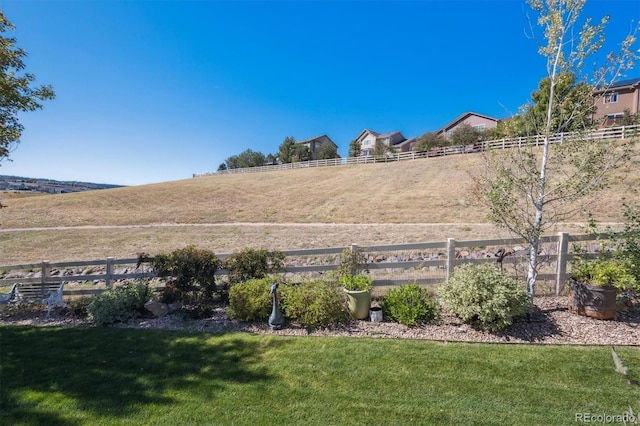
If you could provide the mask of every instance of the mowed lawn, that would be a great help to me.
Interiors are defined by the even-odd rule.
[[[386,339],[331,337],[286,337],[269,335],[188,333],[171,331],[111,328],[73,328],[0,326],[0,424],[15,425],[154,424],[324,424],[502,424],[576,424],[576,413],[618,416],[631,407],[640,412],[640,387],[632,386],[615,371],[609,347],[468,344]],[[640,347],[619,347],[618,352],[634,377],[640,376]]]

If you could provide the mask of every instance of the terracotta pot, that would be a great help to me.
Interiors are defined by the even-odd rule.
[[[569,311],[585,316],[598,319],[613,319],[616,315],[616,300],[617,290],[613,288],[589,285],[575,281],[571,281],[571,292],[569,302]]]

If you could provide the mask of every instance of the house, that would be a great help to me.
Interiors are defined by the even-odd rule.
[[[324,144],[332,144],[335,148],[337,152],[338,146],[326,135],[321,135],[314,137],[294,142],[297,144],[306,145],[309,149],[312,156],[312,160],[319,160],[319,151],[320,147]]]
[[[484,130],[496,127],[499,120],[491,117],[471,112],[466,112],[436,132],[437,134],[441,135],[447,140],[455,130],[461,126],[466,124],[478,130]]]
[[[382,134],[368,129],[364,129],[355,140],[360,143],[360,155],[365,156],[372,155],[375,149],[376,143],[380,142],[389,148],[394,149],[407,140],[400,131],[395,131]]]
[[[619,122],[623,115],[625,110],[629,110],[631,114],[637,114],[640,110],[640,78],[621,80],[604,89],[593,91],[597,97],[595,103],[596,109],[594,121],[602,121],[604,127],[615,125]]]
[[[410,152],[414,150],[417,142],[417,138],[416,137],[412,137],[396,145],[395,144],[395,149],[400,152]]]

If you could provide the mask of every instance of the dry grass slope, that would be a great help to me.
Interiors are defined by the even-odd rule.
[[[479,153],[431,159],[382,164],[292,170],[276,172],[214,176],[148,185],[79,193],[8,199],[3,202],[7,207],[0,210],[0,229],[94,226],[138,226],[134,228],[102,229],[29,230],[0,233],[0,264],[44,260],[76,260],[107,256],[122,257],[134,256],[141,251],[154,252],[180,247],[190,243],[225,253],[248,245],[278,249],[346,245],[352,242],[375,244],[431,240],[448,236],[469,239],[497,236],[495,228],[486,224],[486,208],[472,197],[473,177],[480,169],[483,160]],[[637,200],[638,173],[620,173],[614,185],[591,204],[591,210],[599,221],[616,222],[621,220],[620,207],[622,198]],[[189,224],[181,227],[143,227],[155,224]],[[246,223],[266,223],[270,225],[252,226]],[[586,214],[575,220],[584,224]],[[202,224],[231,224],[217,227]],[[309,226],[316,223],[328,224],[323,226]]]

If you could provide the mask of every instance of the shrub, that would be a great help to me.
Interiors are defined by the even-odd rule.
[[[526,291],[519,286],[518,282],[501,271],[491,264],[476,265],[468,264],[457,269],[449,281],[440,286],[438,294],[444,304],[452,314],[456,315],[466,322],[476,323],[482,327],[492,331],[496,331],[510,325],[515,318],[525,315],[530,307],[530,300]]]
[[[368,276],[363,274],[353,275],[347,274],[343,274],[339,280],[339,284],[343,286],[346,290],[355,291],[370,291],[372,286],[373,282],[372,278]]]
[[[383,315],[388,319],[409,326],[430,321],[437,317],[439,312],[439,307],[437,302],[431,298],[427,289],[414,284],[406,284],[399,287],[390,289],[384,297],[381,304],[383,311]]]
[[[258,279],[265,278],[267,275],[281,271],[284,264],[285,254],[279,251],[269,251],[265,249],[253,249],[247,248],[238,253],[234,253],[224,260],[224,267],[228,272],[228,280],[230,285],[235,284],[253,279]]]
[[[356,276],[364,272],[369,272],[367,265],[368,260],[366,255],[357,249],[345,248],[340,254],[339,259],[339,263],[337,267],[337,273],[339,277],[346,275]]]
[[[344,292],[334,283],[317,280],[311,280],[298,285],[286,285],[280,287],[282,298],[282,305],[284,316],[296,321],[304,327],[327,327],[336,325],[342,323],[348,322],[350,317],[346,308]]]
[[[136,281],[125,283],[96,296],[93,300],[87,307],[88,315],[99,325],[104,325],[139,317],[144,311],[144,305],[152,296],[152,292],[150,289],[147,281]]]
[[[73,318],[86,318],[88,315],[88,306],[93,300],[93,296],[83,296],[77,297],[70,298],[66,301],[66,305],[69,312]]]
[[[184,248],[176,250],[170,253],[157,255],[150,261],[158,277],[166,278],[171,288],[172,296],[183,301],[197,301],[201,295],[205,300],[211,300],[217,291],[215,283],[215,273],[219,266],[220,261],[211,250],[198,249],[190,245]]]
[[[275,280],[268,278],[250,280],[234,285],[229,291],[229,304],[228,313],[230,317],[242,321],[252,321],[265,319],[269,317],[272,309],[272,298],[270,292],[270,288]]]

